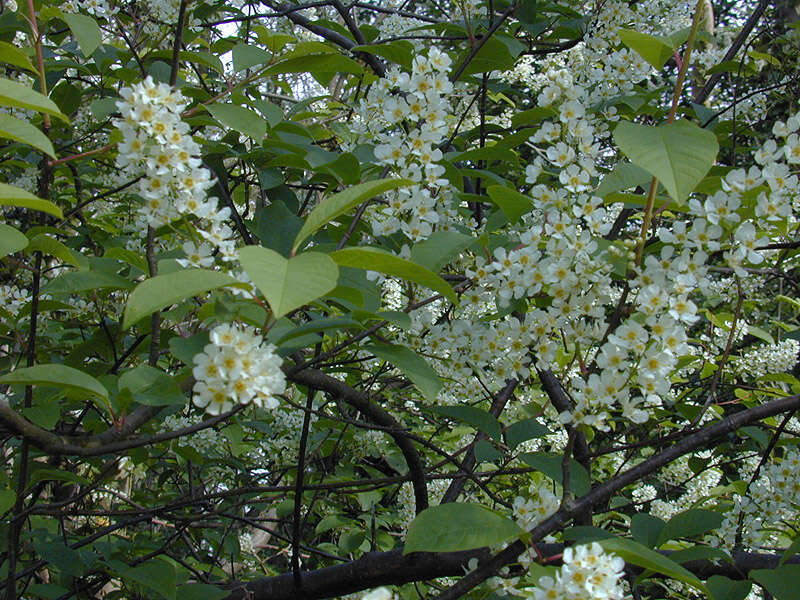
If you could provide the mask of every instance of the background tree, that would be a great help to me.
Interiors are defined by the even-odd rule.
[[[796,598],[798,586],[799,424],[797,214],[800,117],[795,114],[798,40],[786,2],[543,2],[244,2],[5,1],[0,12],[0,159],[2,163],[0,245],[0,417],[4,455],[0,493],[3,592],[6,598],[102,598],[431,598]]]

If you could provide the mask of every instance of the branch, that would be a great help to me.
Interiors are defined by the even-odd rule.
[[[367,416],[371,421],[386,428],[403,454],[409,468],[409,472],[414,490],[416,512],[418,513],[428,507],[427,487],[425,481],[424,466],[419,454],[409,438],[403,430],[402,425],[388,412],[373,402],[368,394],[356,390],[345,383],[315,369],[305,369],[298,372],[287,372],[287,378],[297,384],[318,389],[340,398]],[[303,584],[304,591],[306,584],[304,577]]]
[[[732,43],[725,55],[719,62],[722,63],[732,60],[738,52],[762,16],[770,0],[761,0],[744,25],[741,31]],[[715,74],[710,77],[703,87],[695,96],[693,101],[698,104],[703,104],[724,75],[720,72]]]
[[[11,433],[29,442],[44,452],[51,455],[68,455],[86,457],[99,456],[123,452],[133,448],[155,444],[173,439],[212,427],[244,409],[247,405],[239,405],[229,411],[197,424],[177,430],[133,439],[126,439],[140,427],[158,413],[163,407],[142,406],[129,415],[120,428],[112,427],[99,434],[91,436],[75,436],[59,435],[42,428],[27,420],[12,409],[6,397],[0,397],[0,421]]]
[[[512,396],[518,383],[517,379],[511,379],[506,384],[495,396],[489,411],[493,416],[498,417]],[[460,472],[471,476],[476,462],[475,453],[475,446],[479,441],[487,439],[488,435],[484,431],[479,431],[476,435],[466,454],[460,467]],[[443,504],[455,501],[461,493],[466,483],[466,477],[462,477],[453,480],[441,500],[441,504]]]
[[[283,12],[293,23],[300,26],[349,51],[350,51],[359,44],[337,32],[322,26],[315,24],[311,20],[295,11],[292,7],[272,2],[266,3],[274,10]],[[373,70],[378,76],[383,77],[386,71],[385,67],[377,57],[371,54],[356,52]],[[326,2],[327,5],[331,5],[331,2]]]
[[[560,529],[572,519],[609,500],[615,493],[653,473],[680,457],[705,446],[710,442],[726,435],[750,423],[800,408],[800,394],[769,402],[765,404],[733,414],[710,426],[688,435],[673,446],[657,454],[622,473],[616,477],[594,488],[590,492],[559,510],[543,522],[530,531],[531,542],[535,542]],[[517,541],[495,555],[488,561],[464,577],[456,584],[439,596],[437,600],[456,600],[497,572],[500,568],[517,560],[518,556],[525,550],[526,546],[522,541]]]
[[[469,559],[478,558],[480,566],[440,596],[438,600],[456,600],[507,564],[515,562],[527,545],[519,540],[491,558],[486,548],[454,553],[414,553],[404,556],[401,550],[367,553],[355,561],[304,573],[302,599],[309,600],[334,597],[384,585],[398,585],[465,573]],[[800,408],[800,395],[780,399],[731,415],[712,425],[690,434],[668,449],[635,466],[609,481],[596,487],[587,494],[557,512],[531,531],[532,543],[559,529],[578,514],[606,501],[616,492],[658,470],[670,462],[750,423]],[[718,574],[734,579],[744,579],[751,569],[775,568],[782,557],[778,554],[772,555],[740,552],[732,554],[735,564],[718,564],[708,561],[691,561],[682,565],[703,578]],[[235,589],[226,600],[295,600],[299,598],[291,572],[247,583],[235,584]],[[564,546],[556,544],[535,544],[543,556],[557,555]],[[800,556],[790,561],[800,564]]]
[[[446,553],[414,553],[404,556],[401,549],[384,552],[371,552],[352,562],[316,570],[306,574],[301,597],[294,588],[292,576],[288,573],[245,584],[240,583],[229,585],[234,591],[224,600],[312,600],[335,597],[385,585],[400,585],[443,577],[459,576],[465,572],[469,560],[475,558],[481,561],[488,557],[488,550],[484,549]],[[734,580],[745,579],[752,569],[775,569],[781,559],[781,554],[766,554],[739,552],[732,555],[735,564],[724,562],[720,564],[707,560],[698,560],[682,563],[683,567],[704,579],[714,575],[723,575]],[[563,554],[564,544],[552,543],[535,545],[541,556],[548,557]],[[788,560],[787,564],[800,564],[800,555]],[[641,568],[633,567],[632,571],[637,574],[641,572]],[[553,560],[548,565],[558,565],[559,561]],[[672,552],[663,552],[666,556]]]
[[[537,370],[543,389],[554,407],[560,412],[573,410],[572,403],[563,388],[557,377],[549,370]],[[587,473],[591,473],[591,455],[585,435],[580,431],[567,425],[567,430],[573,439],[573,452],[575,460],[586,469]],[[587,511],[579,520],[581,525],[591,525],[591,511]],[[571,435],[574,430],[575,436]]]
[[[516,4],[512,3],[500,16],[497,22],[493,24],[484,36],[478,41],[464,60],[454,71],[449,78],[451,82],[456,82],[464,71],[480,50],[503,23],[516,9]]]

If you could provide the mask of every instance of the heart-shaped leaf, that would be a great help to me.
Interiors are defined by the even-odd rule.
[[[653,127],[624,122],[620,123],[614,131],[613,136],[623,153],[635,164],[645,169],[662,183],[672,198],[679,202],[684,201],[705,176],[715,161],[719,147],[716,137],[713,133],[685,120],[681,120],[674,123]]]
[[[256,246],[246,246],[239,251],[239,259],[242,266],[252,281],[264,295],[272,310],[275,318],[279,318],[294,309],[305,305],[335,288],[338,280],[338,266],[328,255],[316,252],[307,252],[288,259],[276,252],[267,248]]]

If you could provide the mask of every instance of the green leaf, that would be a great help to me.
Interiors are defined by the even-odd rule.
[[[373,45],[362,45],[351,48],[351,52],[364,52],[382,57],[401,66],[406,70],[411,71],[413,64],[414,47],[411,43],[405,40],[398,40],[396,41]]]
[[[111,247],[106,250],[103,256],[105,258],[111,258],[123,262],[132,266],[144,273],[148,273],[148,266],[145,257],[138,253],[137,252],[120,247]]]
[[[78,551],[67,546],[60,540],[41,538],[36,538],[34,542],[34,546],[38,555],[53,566],[63,573],[77,577],[83,575],[85,566]]]
[[[266,123],[263,118],[253,111],[242,106],[231,104],[213,104],[206,107],[213,117],[222,124],[239,132],[260,142],[266,134]]]
[[[714,163],[719,147],[715,134],[687,121],[681,120],[674,123],[653,127],[624,122],[620,123],[614,131],[613,136],[620,148],[631,161],[648,171],[662,183],[672,198],[678,202],[685,200],[689,194],[704,177]]]
[[[317,252],[308,252],[287,259],[271,249],[255,246],[247,246],[239,250],[239,260],[247,274],[266,299],[276,319],[319,298],[336,287],[339,274],[337,265],[328,255]]]
[[[426,360],[412,350],[404,346],[384,344],[376,344],[363,347],[366,352],[371,352],[376,356],[391,363],[397,367],[407,376],[429,401],[435,401],[442,386],[440,378]]]
[[[25,69],[34,73],[38,73],[38,71],[31,62],[29,58],[19,49],[13,45],[7,42],[0,41],[0,61],[13,65],[20,68]]]
[[[305,222],[295,239],[292,251],[296,252],[302,242],[324,225],[358,205],[384,192],[412,184],[412,181],[404,179],[381,179],[355,185],[322,201],[306,218]]]
[[[63,218],[63,214],[60,208],[51,202],[37,197],[21,188],[3,183],[0,183],[0,205],[24,207],[43,212],[53,215],[59,218]]]
[[[90,109],[94,117],[99,121],[105,120],[109,116],[117,111],[116,104],[117,100],[114,98],[110,98],[99,98],[90,102]]]
[[[59,275],[44,287],[44,291],[51,294],[59,294],[63,293],[68,294],[100,289],[127,289],[135,285],[126,278],[111,273],[91,271],[80,271],[78,272],[66,272]]]
[[[606,551],[615,553],[627,563],[639,566],[688,584],[706,594],[705,587],[701,580],[688,570],[666,557],[632,540],[623,538],[609,538],[598,542]]]
[[[720,548],[701,545],[694,545],[674,552],[670,554],[670,558],[674,561],[680,564],[696,560],[725,561],[733,564],[733,560],[730,555]]]
[[[27,237],[15,228],[0,222],[0,258],[23,249],[28,245],[29,241]]]
[[[6,114],[0,114],[0,137],[11,139],[31,146],[45,153],[55,159],[55,150],[50,140],[44,133],[34,126],[26,122]]]
[[[472,74],[488,72],[497,70],[504,71],[513,67],[515,61],[507,45],[494,37],[492,37],[484,43],[460,75],[459,79]],[[453,64],[459,66],[469,59],[471,53],[471,49],[465,49]]]
[[[526,441],[542,437],[550,433],[549,429],[534,418],[530,418],[516,422],[508,427],[505,432],[505,440],[510,449],[514,450],[518,446]]]
[[[168,600],[176,600],[176,590],[177,592],[175,567],[170,563],[156,557],[141,565],[130,569],[126,568],[120,572],[124,578],[139,584],[155,592]]]
[[[658,70],[662,68],[673,54],[674,50],[670,41],[666,39],[659,37],[627,29],[618,29],[617,32],[622,42],[631,49],[635,51],[651,65]]]
[[[270,127],[274,127],[283,120],[284,115],[282,109],[278,106],[264,99],[248,99],[248,103],[259,111],[263,116]]]
[[[785,551],[782,556],[779,563],[781,565],[785,563],[788,559],[792,557],[796,554],[800,553],[800,537],[797,537]]]
[[[205,346],[209,343],[209,335],[208,331],[202,331],[189,337],[174,337],[170,339],[168,344],[172,355],[179,359],[185,364],[190,366],[193,365],[193,357],[203,351]]]
[[[518,112],[512,116],[511,121],[512,127],[517,128],[523,127],[526,125],[533,125],[550,118],[554,117],[556,113],[552,108],[547,107],[537,107],[519,112]]]
[[[631,534],[634,540],[650,548],[654,548],[659,545],[658,540],[666,524],[663,520],[653,515],[645,513],[637,513],[631,517]]]
[[[502,428],[501,424],[494,415],[485,410],[471,406],[435,406],[430,409],[436,413],[464,422],[485,433],[491,438],[497,441],[501,441],[502,433],[501,435]]]
[[[89,261],[85,257],[71,249],[61,242],[45,234],[37,234],[31,238],[28,248],[28,252],[39,251],[59,259],[64,263],[69,264],[78,268],[85,269],[89,268]]]
[[[468,161],[475,163],[479,161],[486,161],[487,163],[496,162],[510,163],[514,165],[519,165],[519,157],[515,152],[498,144],[471,149],[460,153],[448,154],[445,158],[451,162],[456,162],[460,163]]]
[[[92,54],[102,42],[102,33],[96,21],[92,18],[83,14],[73,13],[63,13],[62,18],[68,25],[80,47],[85,57],[89,58]]]
[[[752,585],[751,581],[736,581],[720,575],[715,575],[706,580],[706,585],[709,591],[712,600],[744,600],[750,592]]]
[[[264,75],[272,75],[288,73],[345,73],[360,74],[364,72],[364,68],[356,61],[340,54],[312,54],[282,61],[270,67],[264,71]]]
[[[180,586],[177,590],[176,600],[221,600],[230,596],[230,590],[225,590],[213,585],[198,583],[189,583]]]
[[[13,507],[16,501],[16,493],[12,490],[0,490],[0,514],[3,514]]]
[[[533,207],[533,200],[515,190],[499,185],[487,186],[487,192],[492,201],[499,207],[507,217],[511,224],[516,222],[525,214],[531,211]]]
[[[800,600],[800,565],[794,564],[785,564],[775,569],[760,569],[750,571],[749,577],[757,582],[761,585],[778,600]]]
[[[481,505],[462,503],[447,503],[447,504],[431,507],[419,513],[409,527],[403,554],[414,552],[448,552],[474,549],[489,546],[495,546],[524,534],[524,530],[514,521],[498,514]]]
[[[90,484],[90,480],[71,472],[42,466],[35,466],[27,485],[33,485],[42,481],[63,481],[73,483],[86,485]]]
[[[332,317],[315,319],[302,325],[294,327],[286,333],[282,333],[275,344],[281,346],[283,343],[295,338],[312,333],[331,330],[341,331],[351,328],[361,328],[360,323],[352,318],[344,317]]]
[[[268,63],[272,58],[272,54],[258,47],[245,44],[237,44],[232,50],[232,57],[234,72],[238,72],[257,65]]]
[[[230,285],[242,285],[239,281],[224,273],[200,269],[188,269],[150,278],[140,283],[130,294],[125,308],[122,326],[123,330],[142,319],[167,306],[214,289]]]
[[[379,249],[370,247],[360,247],[356,248],[347,248],[331,253],[331,258],[341,266],[345,266],[374,271],[412,281],[438,292],[454,303],[458,302],[457,297],[448,283],[426,268],[410,261],[401,258]]]
[[[38,92],[26,86],[7,79],[0,78],[0,105],[22,108],[49,114],[62,120],[69,124],[69,118],[61,112],[56,104],[50,99]]]
[[[528,24],[534,24],[536,21],[536,17],[538,13],[538,0],[521,0],[516,4],[515,16],[520,22]]]
[[[26,590],[32,597],[44,600],[56,600],[66,594],[70,593],[68,589],[62,586],[54,584],[32,584],[27,586]]]
[[[715,529],[719,527],[723,521],[723,517],[719,512],[707,509],[689,509],[673,516],[666,524],[661,532],[656,546],[660,546],[667,541],[680,538],[691,537],[702,534]]]
[[[135,401],[141,404],[151,406],[184,405],[186,401],[179,387],[172,377],[156,368],[146,365],[141,365],[133,369],[126,371],[120,376],[118,384],[119,390],[128,389]]]
[[[255,221],[246,223],[252,233],[256,235],[264,247],[274,250],[284,256],[290,256],[293,242],[302,226],[302,220],[286,207],[285,203],[280,201],[274,201],[268,206],[257,210]]]
[[[562,466],[563,456],[553,453],[525,453],[518,456],[522,461],[541,472],[548,477],[560,484],[562,483],[563,471]],[[590,488],[590,478],[585,468],[572,458],[570,461],[570,489],[577,497],[586,494]]]
[[[32,367],[21,368],[0,377],[0,383],[15,385],[40,385],[78,390],[103,399],[108,399],[108,391],[97,379],[79,370],[60,364],[40,364]]]
[[[477,464],[488,462],[498,464],[503,458],[503,454],[490,442],[484,439],[477,441],[474,447],[474,455]]]
[[[222,75],[225,75],[225,69],[220,59],[215,55],[209,52],[189,51],[181,51],[179,57],[181,61],[197,63],[202,64],[216,71]],[[164,53],[171,58],[171,50]]]
[[[600,540],[615,537],[612,533],[606,530],[592,526],[573,526],[564,530],[562,535],[565,541],[573,541],[578,544],[585,544]]]
[[[179,60],[184,62],[201,64],[221,74],[225,74],[225,70],[220,59],[216,56],[208,52],[190,51],[181,50],[179,54]],[[161,63],[166,71],[167,77],[169,72],[169,67],[166,63],[172,61],[173,51],[171,50],[157,50],[149,52],[146,56],[147,60]]]
[[[770,344],[775,344],[774,338],[770,334],[764,330],[756,326],[748,324],[747,329],[748,334],[758,338]]]
[[[414,245],[411,251],[411,261],[427,268],[436,274],[461,252],[476,242],[476,239],[469,235],[451,231],[435,231],[427,239]]]
[[[604,176],[594,193],[600,197],[604,197],[611,193],[647,185],[652,180],[652,175],[642,168],[629,162],[619,161],[612,171]]]

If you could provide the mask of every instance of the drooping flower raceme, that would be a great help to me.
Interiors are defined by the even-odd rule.
[[[206,410],[209,414],[218,414],[230,410],[236,404],[253,404],[262,408],[272,409],[278,406],[277,396],[285,391],[285,378],[281,368],[282,359],[275,354],[275,345],[265,345],[252,329],[234,324],[220,324],[212,330],[210,336],[211,343],[205,346],[204,351],[194,357],[193,374],[196,380],[193,397],[195,405]]]
[[[539,579],[537,586],[533,591],[535,600],[606,600],[623,599],[624,592],[620,582],[623,575],[624,560],[612,554],[605,553],[601,545],[594,542],[590,544],[565,548],[563,555],[563,564],[555,579],[546,576]]]
[[[219,208],[216,198],[208,197],[207,191],[214,183],[210,171],[202,166],[200,147],[191,136],[188,125],[180,118],[187,101],[180,92],[165,84],[155,82],[149,76],[143,81],[120,91],[123,100],[116,102],[122,118],[114,122],[123,136],[116,165],[139,179],[139,195],[146,201],[140,210],[149,226],[159,227],[183,216],[194,216],[197,220],[198,234],[219,250],[223,260],[229,261],[235,258],[235,242],[232,231],[226,222],[231,213],[229,208]],[[187,250],[188,262],[195,266],[198,261],[202,264],[207,261],[191,259],[196,247],[192,243],[192,249]]]

